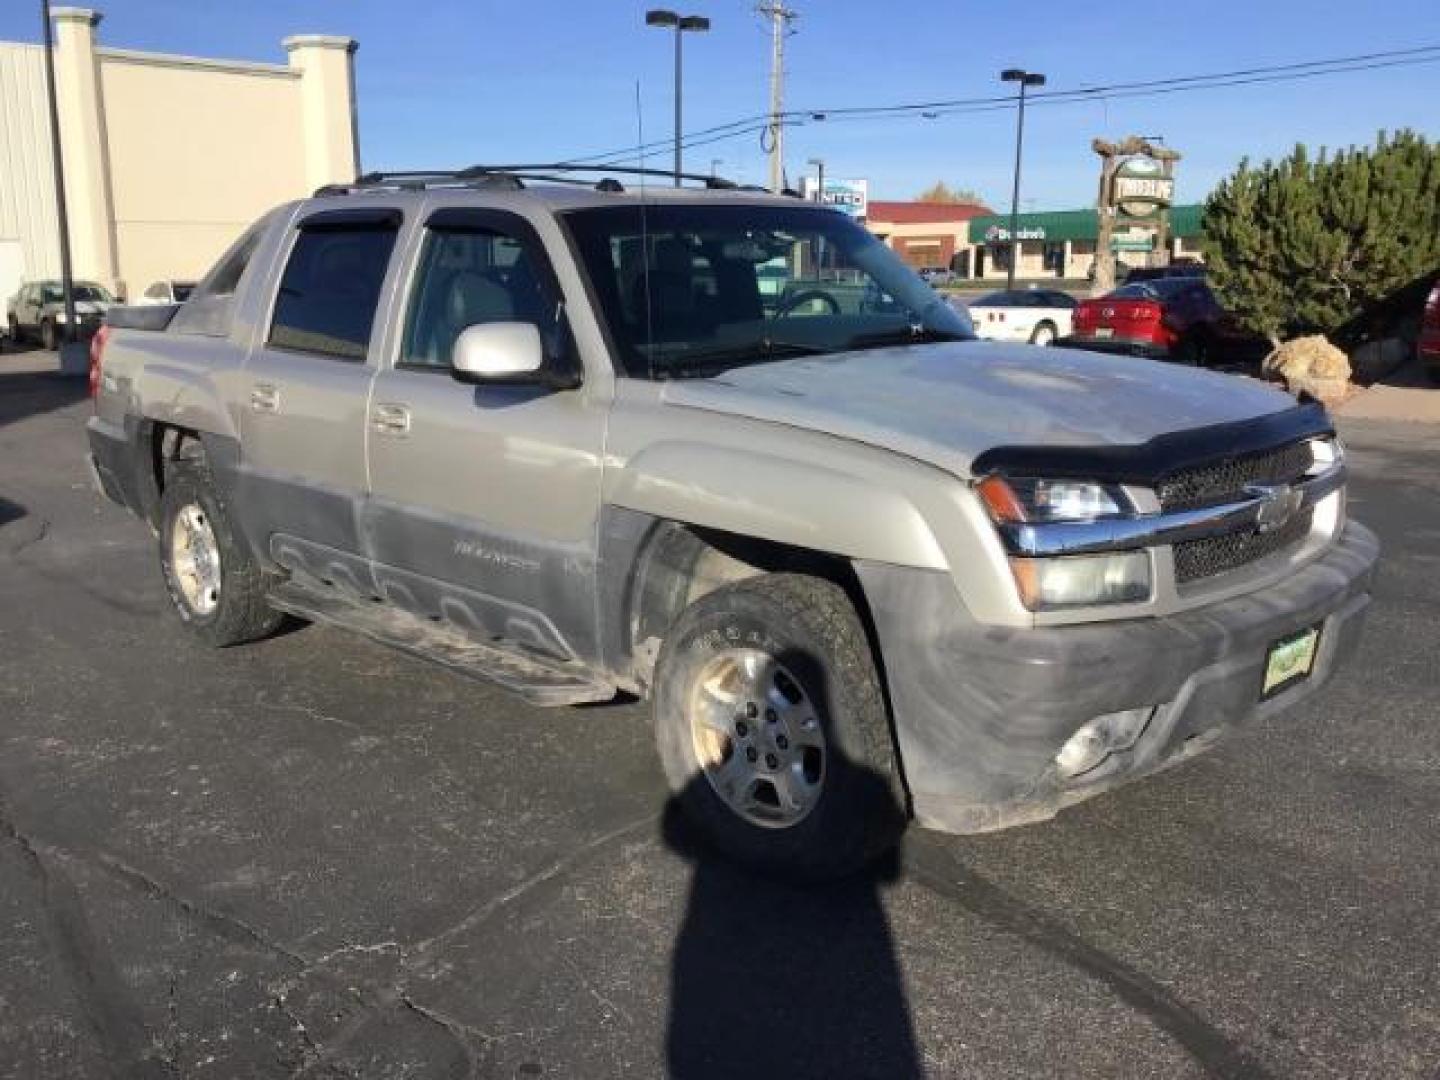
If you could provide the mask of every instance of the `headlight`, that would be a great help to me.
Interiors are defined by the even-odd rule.
[[[1324,439],[1316,439],[1311,441],[1312,459],[1312,471],[1320,472],[1344,461],[1345,455],[1343,446],[1338,436]]]
[[[1093,481],[1028,478],[1007,478],[996,475],[984,480],[977,489],[993,518],[1003,523],[1040,523],[1066,521],[1085,521],[1118,516],[1131,511],[1129,501],[1118,487]]]
[[[1022,603],[1031,611],[1086,605],[1138,602],[1149,598],[1151,587],[1150,558],[1143,550],[1088,556],[1067,556],[1047,558],[1029,558],[1013,557],[1009,560]]]

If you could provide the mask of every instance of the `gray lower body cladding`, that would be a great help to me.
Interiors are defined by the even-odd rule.
[[[984,626],[972,620],[945,574],[864,562],[857,564],[881,645],[901,756],[918,822],[949,832],[979,832],[1047,818],[1060,809],[1137,776],[1158,770],[1210,745],[1224,730],[1296,705],[1323,685],[1358,642],[1379,550],[1374,534],[1352,522],[1329,551],[1288,578],[1262,591],[1165,618],[1027,629]],[[1100,715],[1151,707],[1155,710],[1135,743],[1075,778],[1060,775],[1055,756],[1080,726]],[[1322,629],[1311,676],[1264,702],[1260,690],[1269,646],[1312,625]]]

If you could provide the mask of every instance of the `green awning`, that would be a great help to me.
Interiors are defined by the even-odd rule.
[[[1021,241],[1063,242],[1069,240],[1096,240],[1098,236],[1098,213],[1093,209],[1022,213],[1016,218]],[[1011,218],[1006,213],[972,218],[968,223],[968,235],[972,244],[1007,243]],[[1203,208],[1199,203],[1174,206],[1170,211],[1172,235],[1182,237],[1200,236],[1200,221]]]

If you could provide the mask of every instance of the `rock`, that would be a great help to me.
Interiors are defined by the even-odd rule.
[[[1342,402],[1350,393],[1351,364],[1343,351],[1332,344],[1321,334],[1286,341],[1267,356],[1261,366],[1265,375],[1277,375],[1283,378],[1289,391],[1298,396],[1305,394],[1318,399],[1328,407]]]
[[[1411,346],[1401,337],[1388,337],[1363,344],[1351,353],[1350,362],[1355,378],[1360,382],[1368,384],[1382,380],[1402,366],[1410,356]]]

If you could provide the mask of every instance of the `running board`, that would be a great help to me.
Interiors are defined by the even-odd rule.
[[[541,656],[530,650],[501,641],[482,643],[441,621],[428,620],[378,601],[362,601],[340,593],[308,588],[292,579],[274,588],[266,597],[270,605],[284,612],[357,632],[381,643],[440,664],[471,677],[498,684],[537,706],[554,707],[611,700],[617,691],[615,686],[599,678],[580,664]]]

